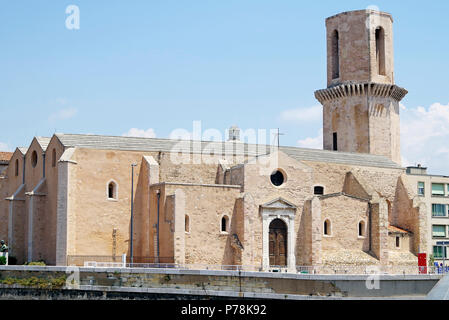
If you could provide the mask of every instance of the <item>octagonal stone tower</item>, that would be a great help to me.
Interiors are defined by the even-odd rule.
[[[341,13],[326,19],[327,37],[327,89],[315,91],[315,96],[323,106],[323,145],[326,150],[376,154],[386,156],[401,165],[400,144],[400,132],[399,103],[408,92],[394,84],[393,33],[393,20],[390,14],[368,9]]]

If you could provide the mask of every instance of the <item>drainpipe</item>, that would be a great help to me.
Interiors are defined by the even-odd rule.
[[[26,165],[25,167],[26,161],[26,156],[24,153],[23,158],[23,169],[22,176],[23,174],[22,180],[22,184],[25,184],[25,169]]]
[[[159,240],[160,242],[159,235],[159,229],[160,211],[160,190],[158,190],[157,193],[157,263],[159,263],[160,253],[160,247]]]
[[[370,201],[368,204],[369,210],[368,214],[369,214],[369,246],[369,252],[373,251],[372,250],[372,207]]]

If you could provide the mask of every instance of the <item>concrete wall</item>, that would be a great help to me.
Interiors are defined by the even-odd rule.
[[[424,298],[440,279],[441,275],[391,276],[380,275],[374,279],[372,275],[348,276],[340,276],[296,275],[269,273],[257,273],[229,271],[162,270],[150,269],[124,269],[80,268],[75,275],[72,270],[59,267],[0,267],[0,273],[1,279],[14,278],[20,279],[34,277],[46,279],[72,275],[79,278],[80,288],[108,291],[114,290],[123,292],[160,293],[169,292],[189,295],[202,293],[211,296],[230,296],[284,299],[323,297],[331,298],[336,297],[345,298],[378,297],[382,298],[407,297]],[[379,289],[370,289],[367,285],[374,285]]]

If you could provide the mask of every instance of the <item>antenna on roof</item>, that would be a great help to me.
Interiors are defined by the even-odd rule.
[[[277,136],[277,146],[279,151],[280,145],[280,137],[281,135],[285,135],[284,133],[280,133],[280,129],[278,127],[277,129],[277,133],[274,135]]]

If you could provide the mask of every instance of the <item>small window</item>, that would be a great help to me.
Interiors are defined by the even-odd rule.
[[[444,184],[434,183],[432,183],[432,195],[435,196],[443,196],[445,195]]]
[[[56,151],[54,148],[52,151],[52,167],[56,167]]]
[[[228,232],[228,220],[229,220],[227,216],[223,216],[221,220],[221,232],[226,233]]]
[[[446,217],[446,205],[442,204],[432,204],[432,216],[435,217]]]
[[[115,182],[111,181],[108,185],[108,199],[117,199],[117,186]]]
[[[331,224],[329,220],[324,221],[323,232],[325,236],[330,236],[331,234]]]
[[[396,236],[396,248],[400,248],[400,237],[398,236]]]
[[[337,132],[334,132],[333,135],[333,151],[338,151],[338,139]]]
[[[31,163],[33,168],[35,168],[37,164],[38,160],[38,156],[36,151],[33,151],[31,158]]]
[[[15,176],[18,176],[19,174],[19,161],[20,160],[16,159],[15,164]]]
[[[446,226],[444,225],[433,225],[432,228],[432,237],[439,238],[446,238]]]
[[[433,252],[434,258],[441,259],[443,258],[443,250],[444,252],[444,257],[447,257],[446,251],[446,247],[440,246],[434,246],[433,248]]]
[[[271,175],[270,179],[273,185],[278,187],[284,184],[285,180],[285,177],[283,173],[279,170],[277,170]]]
[[[425,183],[423,182],[418,182],[418,195],[420,196],[424,196],[425,194]]]
[[[358,227],[358,236],[361,237],[365,237],[365,225],[364,221],[360,221],[362,222],[359,222]]]
[[[190,220],[188,215],[185,215],[185,232],[188,233],[190,232],[190,223],[189,219]]]
[[[314,189],[314,194],[317,195],[324,195],[324,187],[320,186],[315,186]]]

